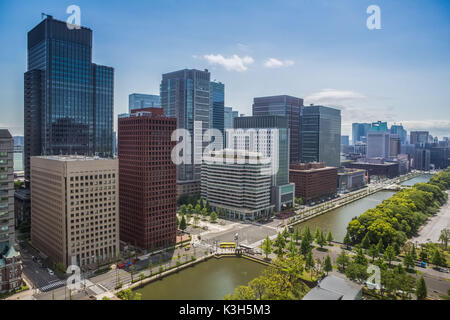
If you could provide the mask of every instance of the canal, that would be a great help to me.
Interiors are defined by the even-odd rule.
[[[302,230],[308,226],[313,234],[317,228],[325,232],[331,231],[335,240],[335,241],[342,242],[345,236],[348,224],[354,217],[358,217],[368,210],[374,208],[385,200],[393,196],[396,192],[388,191],[381,191],[379,192],[336,209],[329,212],[296,225],[298,227]]]
[[[406,186],[413,186],[418,183],[425,183],[429,182],[433,175],[423,175],[419,176],[401,183],[401,185]]]
[[[190,267],[151,283],[135,291],[142,294],[142,300],[221,300],[228,294],[233,293],[234,289],[241,285],[247,285],[248,282],[259,276],[265,267],[264,265],[243,258],[231,257],[225,257],[220,259],[213,258]]]

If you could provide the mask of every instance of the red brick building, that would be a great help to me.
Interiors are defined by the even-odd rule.
[[[171,141],[171,135],[177,128],[176,118],[165,117],[161,108],[147,108],[147,109],[133,110],[131,114],[119,116],[118,127],[119,182],[120,212],[120,239],[126,243],[146,249],[153,249],[165,247],[175,244],[177,231],[176,222],[176,167],[171,158],[172,150],[177,143]]]
[[[333,195],[337,193],[338,169],[334,167],[328,167],[323,163],[302,163],[300,164],[292,164],[290,167],[290,183],[295,183],[295,197],[304,199],[305,202],[309,202]]]

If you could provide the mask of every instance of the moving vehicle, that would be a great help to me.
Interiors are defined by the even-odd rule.
[[[224,249],[228,248],[232,248],[232,249],[236,248],[236,243],[232,243],[224,242],[220,244],[220,248]]]

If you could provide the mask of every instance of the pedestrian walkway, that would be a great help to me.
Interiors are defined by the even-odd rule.
[[[66,285],[66,281],[64,281],[60,280],[62,281],[57,281],[49,284],[39,289],[39,290],[43,292],[47,292],[61,287]]]

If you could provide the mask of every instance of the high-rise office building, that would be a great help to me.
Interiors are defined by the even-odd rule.
[[[359,142],[366,143],[367,143],[367,135],[371,127],[371,123],[353,123],[352,126],[352,144],[355,145]]]
[[[400,138],[401,144],[403,145],[408,143],[407,136],[407,132],[403,127],[401,124],[399,125],[392,125],[390,131],[391,134],[395,134],[399,136]]]
[[[300,124],[300,118],[304,103],[304,99],[283,95],[278,96],[260,97],[254,98],[253,109],[253,116],[269,116],[274,115],[287,117],[288,121],[288,127],[290,130],[290,163],[298,162],[300,158],[300,132],[299,128]]]
[[[8,130],[4,129],[0,129],[0,256],[4,250],[5,246],[9,246],[10,244],[14,244],[15,239],[14,220],[14,183],[13,160],[13,139]]]
[[[177,166],[177,196],[184,195],[200,194],[201,164],[201,160],[203,151],[207,144],[202,142],[201,137],[205,131],[210,128],[210,74],[208,70],[203,71],[192,69],[185,69],[161,75],[162,81],[160,87],[161,104],[166,116],[176,118],[178,128],[187,130],[191,137],[191,145],[186,147],[191,149],[190,155],[191,159],[190,163],[181,164]]]
[[[223,83],[217,82],[211,82],[210,85],[210,127],[221,131],[223,136],[224,130],[225,112],[224,108],[225,100],[225,87]]]
[[[234,118],[240,117],[239,116],[239,112],[237,111],[233,111],[233,108],[231,107],[225,107],[224,110],[224,129],[232,129],[234,124]]]
[[[134,93],[129,95],[129,113],[133,112],[132,111],[132,110],[149,108],[161,108],[161,100],[159,95],[154,95],[144,94]]]
[[[369,131],[367,139],[367,158],[379,158],[388,159],[390,156],[390,135],[388,132],[380,131]]]
[[[294,193],[295,186],[289,183],[289,163],[290,148],[289,123],[287,117],[272,115],[274,116],[265,116],[239,117],[234,119],[234,126],[235,130],[232,135],[227,133],[227,148],[238,150],[244,150],[261,153],[263,157],[270,157],[273,170],[272,185],[272,202],[276,207],[277,212],[285,205],[293,204],[295,194]]]
[[[372,124],[370,130],[370,131],[383,132],[389,132],[387,122],[378,121],[373,123]]]
[[[390,134],[390,153],[389,157],[392,158],[397,158],[397,157],[401,152],[401,139],[399,135],[395,134]]]
[[[213,151],[210,156],[205,157],[202,167],[202,176],[201,193],[203,198],[208,200],[211,206],[217,211],[222,212],[230,218],[236,219],[253,221],[262,218],[269,218],[274,210],[274,205],[270,204],[271,182],[271,168],[270,159],[263,157],[261,153],[230,149],[223,149],[225,150]]]
[[[428,141],[429,136],[429,132],[425,131],[411,131],[410,134],[410,144],[415,145],[425,145]]]
[[[22,265],[19,253],[14,249],[15,241],[15,237],[14,200],[14,175],[13,170],[14,166],[13,162],[14,146],[13,138],[7,129],[0,129],[0,293],[11,291],[21,287],[22,281]]]
[[[419,170],[426,171],[430,171],[431,154],[430,150],[421,148],[420,149],[416,149],[414,153],[413,162],[414,169]]]
[[[120,218],[120,236],[121,240],[144,249],[151,249],[167,247],[175,244],[177,228],[176,221],[177,200],[176,195],[176,166],[171,159],[171,153],[176,144],[171,139],[172,132],[177,129],[176,118],[165,117],[162,109],[154,108],[148,108],[139,110],[133,110],[131,114],[119,116],[118,124],[119,158]]]
[[[81,267],[90,266],[116,261],[119,256],[119,206],[118,183],[118,159],[103,159],[96,157],[74,156],[42,156],[31,158],[31,241],[33,246],[50,258],[53,264],[60,263],[66,267],[75,264]]]
[[[336,167],[340,167],[341,133],[341,110],[323,106],[310,106],[303,109],[303,114],[301,118],[300,134],[301,140],[301,162],[325,162],[326,166]]]
[[[344,146],[348,146],[350,145],[349,136],[341,136],[341,145]]]
[[[24,78],[25,177],[28,181],[30,177],[30,156],[72,154],[110,157],[113,153],[112,135],[113,129],[113,98],[114,72],[113,68],[99,65],[92,63],[92,30],[84,27],[72,30],[68,29],[66,22],[55,20],[50,15],[28,33],[28,66]]]

